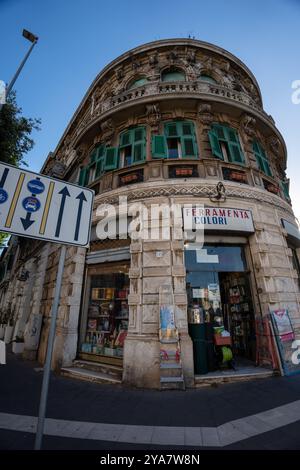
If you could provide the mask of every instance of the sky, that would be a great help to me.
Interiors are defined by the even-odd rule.
[[[191,36],[197,39],[213,43],[229,51],[241,59],[255,75],[261,88],[265,111],[273,116],[278,128],[285,138],[288,150],[288,165],[287,174],[291,179],[291,195],[295,214],[300,220],[300,160],[298,156],[298,143],[300,139],[300,105],[292,102],[292,82],[300,79],[299,45],[300,41],[300,0],[215,0],[211,2],[204,0],[50,0],[0,0],[0,79],[9,82],[30,45],[22,36],[23,27],[39,36],[39,40],[15,85],[18,103],[22,107],[24,116],[42,118],[41,132],[34,132],[35,148],[25,157],[30,169],[38,172],[49,152],[53,151],[90,84],[103,67],[122,53],[143,43],[166,38],[179,38]]]

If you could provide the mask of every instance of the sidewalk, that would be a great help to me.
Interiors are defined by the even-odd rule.
[[[300,376],[290,377],[276,377],[187,391],[156,391],[128,389],[122,386],[95,384],[62,377],[52,374],[48,400],[47,417],[53,419],[48,421],[46,430],[49,435],[45,436],[44,449],[103,449],[107,450],[126,449],[170,449],[215,448],[238,449],[300,449],[300,392]],[[7,366],[0,366],[0,449],[32,449],[34,440],[33,432],[38,409],[42,376],[39,365],[8,354]]]

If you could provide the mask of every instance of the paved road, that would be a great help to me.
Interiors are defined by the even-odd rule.
[[[57,376],[53,374],[51,380],[47,417],[52,419],[47,422],[47,434],[44,439],[44,449],[86,449],[109,450],[193,449],[198,448],[213,449],[300,449],[300,376],[288,378],[277,377],[187,391],[164,391],[134,390],[119,386],[94,384]],[[42,377],[38,364],[23,360],[13,355],[8,355],[8,364],[0,367],[0,449],[33,449],[35,419],[37,415]]]

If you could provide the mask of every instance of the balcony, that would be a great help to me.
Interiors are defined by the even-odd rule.
[[[237,91],[223,86],[202,81],[186,82],[162,82],[151,82],[137,88],[131,90],[127,90],[117,95],[110,97],[94,106],[90,105],[76,129],[73,138],[75,138],[89,127],[101,117],[107,117],[113,112],[127,105],[137,104],[141,101],[145,100],[149,102],[154,101],[160,98],[176,97],[180,96],[183,98],[202,98],[207,100],[212,99],[226,100],[230,103],[244,105],[251,108],[261,115],[262,119],[267,119],[269,124],[274,126],[274,122],[267,113],[265,113],[259,103],[252,99],[252,97],[246,93]]]

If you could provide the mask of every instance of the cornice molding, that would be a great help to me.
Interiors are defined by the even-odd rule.
[[[188,196],[203,198],[208,198],[216,194],[216,187],[217,181],[213,184],[197,184],[193,183],[181,184],[177,181],[166,185],[153,186],[149,187],[131,187],[123,188],[104,193],[100,195],[96,196],[94,203],[95,208],[100,204],[118,204],[119,200],[119,196],[127,196],[128,202],[158,197],[165,197]],[[264,191],[252,187],[247,188],[225,184],[226,194],[226,199],[232,198],[246,200],[270,205],[284,211],[294,218],[292,208],[278,196],[272,195]]]

